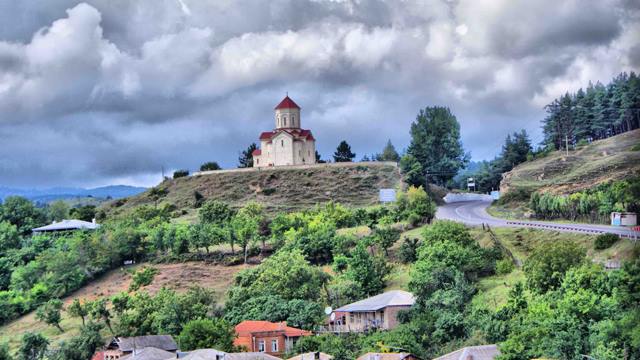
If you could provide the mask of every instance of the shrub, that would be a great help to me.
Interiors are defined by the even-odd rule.
[[[403,263],[411,263],[416,261],[417,257],[417,250],[421,244],[420,240],[417,238],[405,238],[400,247],[399,254],[399,260]]]
[[[514,269],[515,267],[511,259],[506,258],[508,259],[503,259],[496,262],[496,273],[499,275],[505,275],[511,273]]]
[[[637,144],[635,145],[631,148],[631,151],[640,151],[640,144]]]
[[[407,217],[407,221],[412,227],[416,227],[418,226],[422,223],[423,219],[421,216],[413,212],[409,214],[409,216]]]
[[[220,170],[221,168],[217,162],[207,162],[203,164],[202,164],[200,168],[200,171],[209,171]]]
[[[586,253],[584,249],[574,242],[568,241],[563,241],[559,242],[551,242],[537,248],[526,261],[523,269],[527,279],[527,286],[533,291],[542,294],[559,286],[565,273],[570,269],[581,265],[585,261]]]
[[[173,176],[174,180],[175,179],[183,177],[187,177],[189,175],[189,171],[187,170],[181,169],[183,170],[178,170],[174,171]]]
[[[619,238],[618,235],[610,233],[604,233],[606,234],[602,234],[598,235],[594,241],[594,245],[595,249],[600,250],[606,249],[610,247],[616,242],[617,242]]]
[[[153,280],[154,276],[158,273],[158,269],[151,267],[144,267],[144,268],[136,272],[132,276],[132,282],[129,287],[129,291],[134,291],[139,289],[140,287],[149,285]]]

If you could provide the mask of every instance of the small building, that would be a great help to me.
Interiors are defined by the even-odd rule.
[[[357,358],[357,360],[420,360],[420,358],[410,353],[366,353]]]
[[[266,167],[273,166],[316,164],[315,143],[315,139],[310,130],[301,128],[301,119],[300,114],[301,108],[287,95],[275,108],[275,126],[274,130],[261,133],[259,138],[260,142],[260,149],[256,149],[252,154],[254,167]]]
[[[178,346],[172,336],[168,335],[146,335],[148,336],[126,337],[113,337],[106,345],[103,358],[105,360],[113,360],[124,359],[125,356],[132,354],[136,355],[140,352],[148,351],[150,355],[151,352],[156,350],[149,350],[146,348],[155,348],[170,353],[175,357],[178,350]],[[131,357],[127,359],[134,359]]]
[[[462,348],[458,350],[439,357],[433,360],[491,360],[496,358],[500,353],[500,352],[496,344],[490,344],[492,345],[471,346]]]
[[[395,328],[398,324],[397,315],[402,310],[406,310],[415,304],[415,299],[412,293],[400,290],[393,290],[356,302],[346,305],[335,310],[331,317],[331,320],[326,330],[330,332],[365,332],[371,330],[389,330]]]
[[[147,347],[139,350],[135,350],[132,354],[122,356],[119,360],[167,360],[176,358],[176,354],[171,352],[160,349],[153,347]]]
[[[101,226],[95,222],[95,218],[92,222],[74,219],[66,220],[66,219],[59,222],[53,222],[48,225],[32,229],[32,232],[35,234],[41,233],[64,232],[79,230],[95,230]]]
[[[332,360],[334,357],[328,354],[321,352],[309,352],[307,353],[299,354],[288,359],[289,360]]]
[[[611,226],[637,226],[637,214],[629,212],[611,212]]]
[[[253,352],[266,353],[270,355],[279,356],[291,350],[295,344],[301,337],[313,335],[308,331],[288,326],[285,322],[279,322],[275,323],[267,321],[259,321],[247,320],[236,325],[235,330],[238,336],[234,341],[234,345],[246,348],[248,352]]]

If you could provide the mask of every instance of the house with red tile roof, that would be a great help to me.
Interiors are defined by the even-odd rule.
[[[256,149],[253,153],[253,167],[259,167],[293,165],[316,164],[315,147],[315,139],[310,130],[301,128],[301,120],[300,116],[301,108],[287,95],[275,108],[275,127],[273,131],[262,132],[259,138],[260,142],[260,149]]]
[[[292,349],[294,345],[301,337],[313,335],[310,331],[300,329],[288,326],[286,322],[277,322],[246,320],[235,326],[237,337],[234,341],[234,345],[245,348],[248,352],[262,352],[276,356],[281,355]]]

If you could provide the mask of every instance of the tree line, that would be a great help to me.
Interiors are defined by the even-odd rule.
[[[547,114],[543,121],[544,145],[557,150],[568,146],[572,147],[582,142],[586,143],[596,140],[607,138],[618,134],[640,128],[640,80],[634,72],[627,73],[623,72],[605,86],[598,81],[595,85],[590,82],[586,89],[581,88],[575,93],[566,93],[545,106]]]

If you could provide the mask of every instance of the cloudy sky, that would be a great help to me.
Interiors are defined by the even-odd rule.
[[[524,128],[539,142],[543,106],[559,94],[587,85],[589,80],[606,82],[620,72],[640,69],[640,5],[632,0],[552,0],[538,1],[488,0],[417,1],[381,0],[90,0],[83,2],[64,0],[0,0],[0,186],[93,186],[120,183],[151,186],[160,180],[160,169],[187,168],[193,170],[206,161],[215,160],[225,167],[235,167],[239,151],[257,139],[259,132],[273,128],[273,108],[287,92],[302,108],[302,125],[313,130],[321,154],[327,159],[341,139],[346,139],[358,155],[380,151],[388,137],[401,150],[409,144],[409,127],[419,108],[432,105],[448,105],[460,121],[464,145],[475,160],[493,158],[507,133]]]

